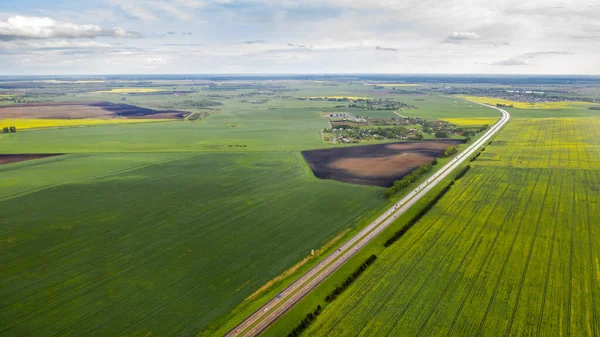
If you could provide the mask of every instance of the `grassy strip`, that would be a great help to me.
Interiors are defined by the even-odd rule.
[[[316,309],[308,314],[306,316],[300,323],[300,324],[293,329],[287,336],[290,337],[296,337],[300,335],[303,331],[307,329],[310,324],[314,321],[321,312],[322,310],[321,305],[318,305]]]
[[[346,289],[376,260],[377,256],[373,254],[370,256],[349,276],[329,294],[326,296],[325,300],[328,304],[333,301]],[[316,308],[313,312],[308,313],[302,320],[287,336],[290,337],[296,337],[300,335],[303,331],[307,329],[310,324],[314,321],[321,312],[322,308],[320,304]]]
[[[357,270],[347,277],[345,281],[334,289],[330,294],[326,296],[325,300],[328,304],[334,300],[358,278],[372,263],[376,260],[377,256],[373,254],[362,264],[360,266]]]
[[[400,238],[424,216],[443,196],[445,194],[449,191],[451,187],[454,183],[454,179],[441,191],[418,213],[405,225],[401,229],[394,233],[394,235],[387,240],[383,246],[388,247]]]
[[[470,168],[470,165],[468,165],[462,169],[455,177],[454,179],[455,181],[463,177]]]

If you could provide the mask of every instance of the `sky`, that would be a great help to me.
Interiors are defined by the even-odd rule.
[[[457,74],[568,74],[599,75],[600,69],[600,0],[561,1],[553,0],[356,0],[60,0],[0,0],[0,75],[119,74],[308,74],[336,73]]]

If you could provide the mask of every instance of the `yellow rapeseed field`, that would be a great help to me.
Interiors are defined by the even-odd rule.
[[[114,88],[110,90],[100,91],[97,92],[106,93],[146,93],[159,92],[164,91],[163,89],[149,88]]]
[[[493,142],[494,146],[485,150],[475,163],[477,165],[506,166],[528,168],[564,168],[596,170],[600,167],[600,135],[597,131],[600,127],[600,118],[524,118],[512,120],[508,126],[501,132]]]
[[[374,99],[369,97],[348,96],[311,96],[309,97],[302,97],[304,98],[323,99],[328,99],[326,98],[335,99],[341,99],[358,100],[360,99],[365,100]]]
[[[122,124],[143,123],[147,122],[168,121],[164,119],[0,119],[0,130],[5,127],[15,126],[18,130],[29,129],[44,128],[67,127],[90,126],[99,125]]]
[[[470,101],[481,103],[490,104],[490,105],[503,104],[508,106],[512,105],[514,108],[523,109],[586,109],[591,106],[596,104],[585,102],[574,102],[570,101],[552,102],[538,102],[532,103],[513,101],[499,98],[475,96],[461,95],[456,96]]]
[[[481,126],[486,124],[490,125],[494,124],[497,120],[499,118],[495,118],[491,117],[489,118],[483,117],[479,118],[439,118],[439,120],[445,121],[458,126]]]

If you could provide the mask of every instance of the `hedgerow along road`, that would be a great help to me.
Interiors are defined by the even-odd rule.
[[[224,337],[232,337],[237,336],[252,337],[258,335],[331,274],[347,261],[359,250],[367,244],[376,236],[388,227],[400,216],[404,213],[473,154],[503,127],[510,119],[510,115],[504,109],[481,103],[473,102],[502,112],[502,118],[495,124],[481,137],[430,177],[427,181],[421,184],[399,201],[393,205],[376,219],[301,277],[227,333]]]

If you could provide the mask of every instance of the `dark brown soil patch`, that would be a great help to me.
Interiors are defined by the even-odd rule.
[[[43,158],[61,155],[63,154],[0,154],[0,165],[19,162],[24,161]]]
[[[16,104],[0,106],[0,118],[19,118],[42,119],[74,119],[97,118],[136,118],[167,119],[182,118],[188,113],[183,111],[161,110],[157,110],[149,109],[127,104],[117,104],[106,102],[50,102],[46,103]]]
[[[459,140],[442,140],[434,141],[405,142],[337,148],[307,151],[303,151],[302,154],[316,176],[323,179],[332,179],[344,182],[385,187],[391,186],[393,182],[400,179],[416,168],[428,163],[441,154],[450,146],[463,143]]]

